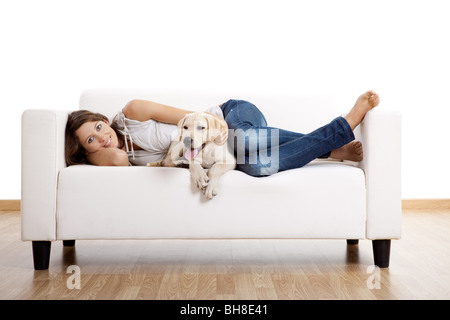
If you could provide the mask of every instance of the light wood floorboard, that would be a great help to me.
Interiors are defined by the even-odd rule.
[[[52,242],[50,269],[46,271],[33,271],[31,243],[20,240],[20,212],[0,212],[0,299],[185,299],[194,300],[199,299],[216,300],[265,299],[269,300],[316,299],[450,299],[450,210],[434,210],[424,211],[404,210],[402,239],[392,241],[390,269],[380,269],[380,289],[368,289],[368,282],[374,274],[369,271],[373,263],[371,241],[361,240],[358,246],[347,246],[344,240],[177,240],[77,241],[75,248],[63,247],[61,241]],[[78,265],[81,271],[81,289],[68,289],[68,265]]]

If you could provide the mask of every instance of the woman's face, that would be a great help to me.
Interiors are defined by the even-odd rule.
[[[93,121],[91,122],[87,122],[80,126],[75,132],[75,133],[79,140],[81,145],[85,149],[87,153],[93,153],[98,151],[103,148],[118,148],[119,144],[118,138],[116,132],[111,128],[107,122],[101,121]]]

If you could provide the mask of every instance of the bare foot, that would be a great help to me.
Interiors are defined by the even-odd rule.
[[[331,158],[342,160],[346,160],[358,162],[363,160],[363,152],[362,143],[359,141],[354,141],[347,144],[340,148],[333,150],[330,155]]]
[[[344,117],[347,121],[352,129],[353,130],[360,124],[365,117],[366,113],[378,105],[380,101],[378,94],[373,91],[367,91],[367,92],[359,96],[354,106],[348,114]]]

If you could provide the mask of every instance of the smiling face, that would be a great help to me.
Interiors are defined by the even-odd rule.
[[[78,138],[80,143],[87,153],[93,153],[103,148],[119,148],[119,143],[118,138],[116,132],[111,128],[107,122],[103,121],[89,121],[81,125],[75,132],[75,133]]]

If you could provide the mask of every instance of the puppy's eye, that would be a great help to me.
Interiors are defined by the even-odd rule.
[[[186,126],[184,126],[183,129],[187,130],[189,128]]]
[[[197,130],[203,130],[206,128],[203,126],[199,126],[198,125]]]

